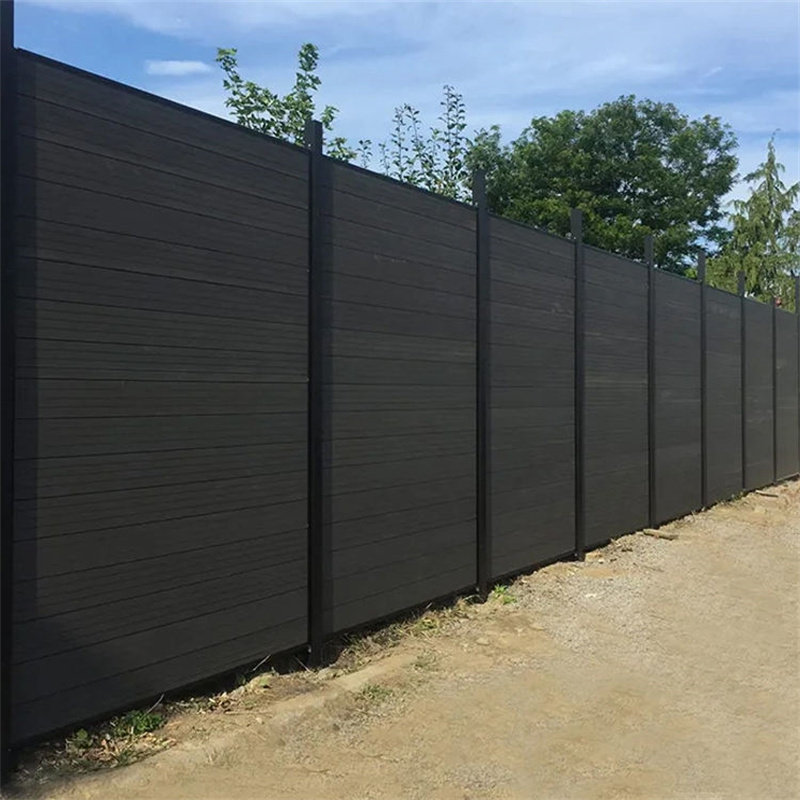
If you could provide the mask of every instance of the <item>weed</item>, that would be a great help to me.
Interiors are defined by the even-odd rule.
[[[492,590],[490,594],[491,599],[504,605],[511,604],[517,601],[511,593],[508,586],[504,585],[497,585]]]
[[[356,697],[360,704],[369,706],[373,706],[385,702],[394,695],[394,691],[389,687],[378,684],[370,684],[365,685],[357,694]]]
[[[111,720],[110,725],[111,733],[116,737],[134,737],[153,732],[163,726],[165,719],[163,715],[149,711],[134,710]]]

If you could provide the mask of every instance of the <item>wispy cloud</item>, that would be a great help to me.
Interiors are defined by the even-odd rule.
[[[148,75],[161,76],[179,77],[202,74],[211,72],[211,67],[203,61],[184,60],[147,60],[145,63],[145,70]]]
[[[130,26],[140,40],[159,44],[137,54],[136,69],[146,57],[161,54],[211,65],[215,46],[238,46],[242,75],[277,91],[286,92],[294,78],[296,49],[306,40],[320,45],[321,105],[331,103],[340,109],[336,132],[351,139],[385,139],[395,105],[412,102],[431,123],[438,113],[442,84],[452,84],[465,96],[470,128],[501,123],[505,139],[515,138],[531,118],[569,108],[589,109],[625,93],[674,103],[692,118],[714,113],[733,125],[741,143],[742,173],[758,162],[771,132],[781,128],[778,144],[790,181],[800,179],[800,61],[796,44],[800,28],[795,4],[752,0],[723,4],[709,0],[682,2],[655,0],[606,0],[595,2],[519,0],[456,2],[449,0],[195,0],[18,0],[29,6],[47,6],[47,12],[64,19],[71,10],[97,25]],[[140,86],[212,113],[226,113],[220,75],[203,71],[159,73]],[[99,61],[86,40],[86,66],[97,71]],[[116,78],[117,60],[106,56],[105,74]]]

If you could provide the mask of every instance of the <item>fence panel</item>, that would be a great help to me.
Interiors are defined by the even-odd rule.
[[[772,483],[774,478],[773,448],[773,360],[772,309],[767,305],[751,299],[745,299],[745,446],[745,489],[754,489]]]
[[[777,479],[780,480],[797,474],[800,470],[798,446],[798,404],[800,389],[798,385],[798,331],[797,316],[778,308],[776,312],[776,368],[777,451],[776,455]]]
[[[574,473],[574,246],[568,241],[494,217],[491,221],[491,415],[492,437],[491,472],[492,512],[491,575],[497,577],[573,551],[575,538]]]
[[[740,297],[706,286],[707,364],[707,452],[706,457],[708,500],[710,504],[726,499],[740,492],[742,487],[741,394],[741,302]]]
[[[584,438],[586,454],[585,474],[586,540],[588,546],[596,546],[617,535],[639,529],[648,523],[648,397],[647,350],[648,346],[647,267],[590,247],[586,247],[585,259],[586,279],[585,357],[586,369],[585,401],[586,407]]]
[[[476,584],[476,224],[473,210],[380,178],[344,164],[327,161],[330,189],[325,212],[329,326],[326,332],[326,495],[327,541],[330,545],[327,632],[344,630]]]
[[[655,362],[655,424],[656,484],[654,522],[661,523],[702,507],[701,442],[700,285],[663,271],[656,271]]]
[[[12,739],[19,741],[135,702],[302,643],[306,637],[307,155],[233,126],[24,53],[19,62],[17,380]]]

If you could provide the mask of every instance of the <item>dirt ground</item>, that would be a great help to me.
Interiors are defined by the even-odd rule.
[[[349,666],[345,661],[321,672],[259,677],[226,702],[224,713],[190,710],[172,717],[166,728],[176,745],[134,765],[20,789],[28,797],[109,799],[118,798],[420,798],[545,798],[555,800],[628,798],[706,800],[794,800],[800,796],[798,597],[800,589],[800,485],[796,482],[679,521],[662,530],[674,539],[635,533],[589,555],[585,564],[560,563],[521,578],[483,605],[467,604],[416,620],[392,646],[366,648]]]

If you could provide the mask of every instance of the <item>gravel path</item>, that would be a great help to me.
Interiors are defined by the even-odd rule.
[[[471,606],[457,620],[417,631],[361,672],[341,677],[308,677],[312,689],[292,700],[254,703],[217,721],[188,717],[175,725],[178,746],[136,765],[45,787],[43,796],[65,798],[420,798],[553,798],[684,798],[688,800],[796,800],[800,795],[798,592],[800,588],[800,485],[795,482],[672,524],[667,530],[675,540],[636,534],[589,555],[585,564],[559,563],[518,580],[507,592],[482,606]]]

